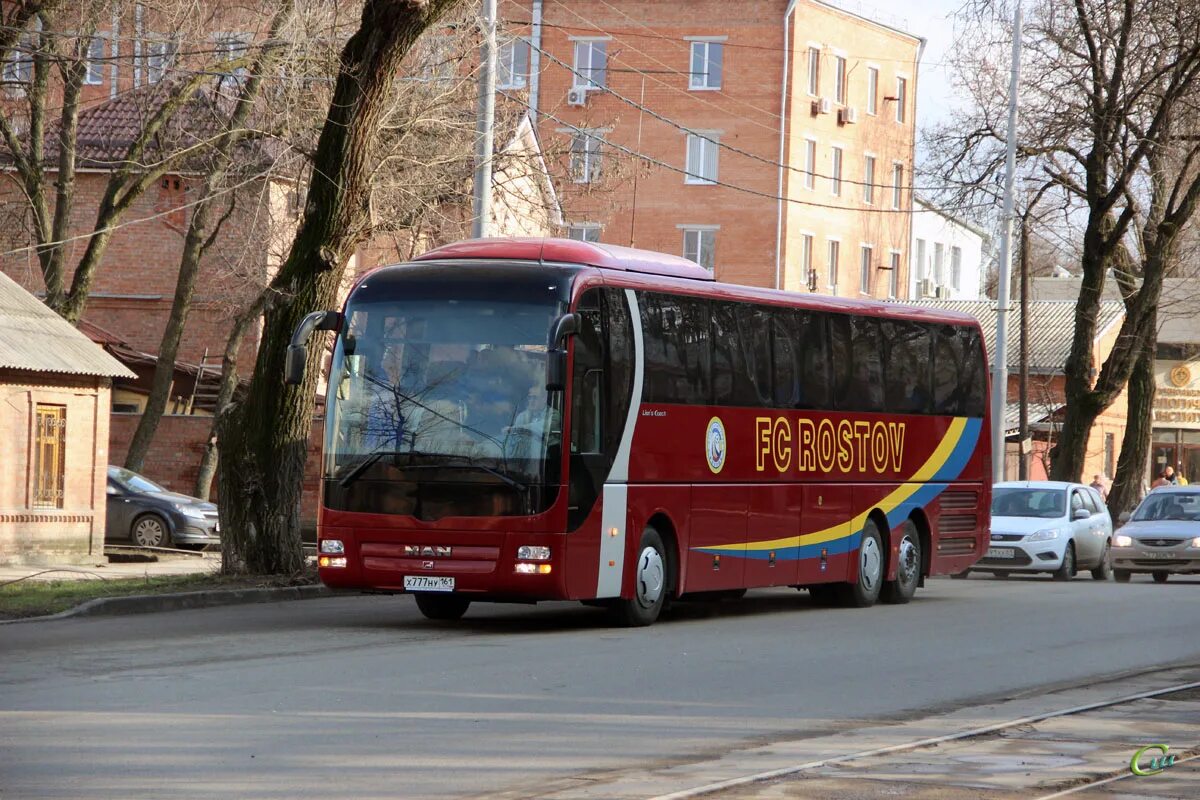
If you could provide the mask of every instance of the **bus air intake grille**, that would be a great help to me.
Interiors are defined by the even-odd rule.
[[[952,555],[974,553],[976,545],[974,538],[953,538],[951,539],[944,539],[938,542],[938,553],[942,555]]]
[[[946,491],[941,495],[940,502],[940,507],[944,510],[960,510],[967,509],[974,510],[977,506],[979,501],[978,492],[972,491]]]
[[[974,514],[944,514],[939,517],[939,530],[943,533],[958,533],[973,532],[977,530],[978,526],[978,517]]]

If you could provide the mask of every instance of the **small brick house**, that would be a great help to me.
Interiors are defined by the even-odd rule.
[[[0,273],[0,440],[4,441],[5,458],[0,459],[0,564],[78,563],[103,555],[110,392],[112,379],[136,376],[8,277]]]

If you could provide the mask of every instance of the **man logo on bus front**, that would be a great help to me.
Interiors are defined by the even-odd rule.
[[[719,418],[714,416],[709,422],[707,427],[706,456],[710,470],[714,473],[719,473],[723,468],[726,456],[726,441],[725,430],[722,422]]]

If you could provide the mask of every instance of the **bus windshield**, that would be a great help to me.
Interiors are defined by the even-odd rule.
[[[444,293],[426,290],[402,299],[348,304],[345,329],[335,348],[330,378],[325,456],[326,503],[329,507],[378,513],[403,513],[431,520],[443,516],[525,514],[544,509],[558,479],[562,434],[561,393],[545,390],[549,332],[565,305],[555,296],[513,298],[465,296],[445,286]]]

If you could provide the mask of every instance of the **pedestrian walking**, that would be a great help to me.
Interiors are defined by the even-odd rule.
[[[1099,473],[1094,476],[1094,481],[1089,485],[1098,492],[1105,503],[1107,501],[1109,490],[1105,476],[1101,473]]]
[[[1177,485],[1177,480],[1173,467],[1168,465],[1162,471],[1157,479],[1152,483],[1151,488],[1153,489],[1169,485]]]

